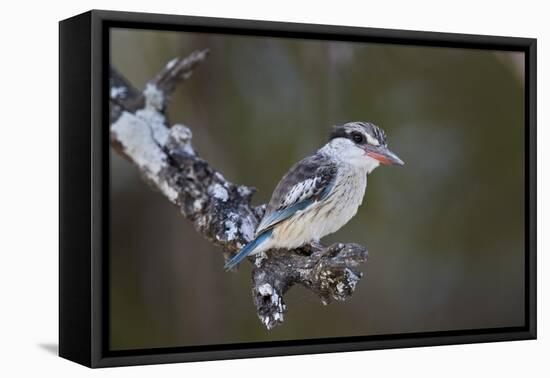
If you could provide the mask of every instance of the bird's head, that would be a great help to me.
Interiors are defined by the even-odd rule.
[[[365,167],[369,173],[377,167],[381,163],[385,165],[403,165],[404,163],[398,156],[388,149],[385,132],[377,126],[368,122],[350,122],[345,124],[333,127],[330,136],[330,140],[329,144],[338,157],[354,165]]]

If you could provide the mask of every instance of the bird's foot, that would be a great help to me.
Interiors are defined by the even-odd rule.
[[[311,241],[310,244],[315,251],[320,251],[325,249],[325,246],[323,245],[318,241]]]
[[[319,252],[325,250],[325,246],[323,245],[318,241],[311,241],[308,246],[309,246],[309,251],[310,249],[311,253]]]

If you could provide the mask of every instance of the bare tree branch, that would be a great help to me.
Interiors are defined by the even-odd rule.
[[[194,51],[189,57],[173,59],[148,83],[143,91],[139,93],[115,68],[111,68],[110,79],[110,129],[112,148],[135,165],[152,187],[158,190],[171,202],[179,208],[181,212],[206,239],[223,248],[226,260],[254,238],[255,229],[265,210],[265,205],[255,207],[250,203],[255,188],[232,183],[195,153],[191,143],[192,134],[190,129],[182,124],[168,125],[165,112],[171,95],[178,83],[188,78],[199,63],[205,60],[208,50]],[[248,259],[255,265],[252,275],[252,289],[253,299],[261,322],[269,329],[283,322],[286,309],[283,296],[294,284],[301,284],[318,296],[323,304],[328,304],[332,299],[343,301],[351,296],[362,273],[357,270],[358,265],[367,259],[367,249],[360,245],[338,243],[322,249],[308,245],[294,250],[279,250]]]

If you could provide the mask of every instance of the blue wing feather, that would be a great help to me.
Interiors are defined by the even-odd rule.
[[[298,211],[306,208],[311,205],[314,201],[310,199],[306,199],[291,206],[274,212],[262,219],[261,226],[258,230],[261,232],[262,230],[272,226],[284,220],[289,218],[293,215]]]
[[[309,175],[305,176],[299,172],[305,164],[303,160],[287,174],[275,190],[273,197],[257,230],[257,235],[273,227],[277,224],[291,217],[299,211],[304,210],[311,205],[326,198],[331,192],[334,185],[336,174],[336,169],[332,166],[321,165]],[[289,197],[293,197],[289,193],[296,185],[307,180],[312,180],[317,178],[307,192],[302,193],[301,198],[289,205],[286,203]],[[301,180],[297,181],[296,176]]]
[[[301,201],[294,204],[289,207],[278,210],[271,213],[266,216],[262,221],[258,231],[261,232],[266,229],[272,227],[276,224],[281,222],[289,218],[299,211],[305,209],[315,202],[322,200],[330,193],[335,183],[330,182],[322,191],[318,197],[314,198],[309,198]]]

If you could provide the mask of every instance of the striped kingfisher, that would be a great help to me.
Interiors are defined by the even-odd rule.
[[[255,238],[224,265],[226,270],[234,268],[247,256],[273,249],[293,249],[308,243],[318,244],[321,238],[338,230],[348,222],[356,213],[365,193],[368,175],[381,163],[387,165],[404,165],[403,161],[388,149],[385,132],[374,124],[367,122],[350,122],[343,125],[333,127],[329,142],[312,155],[305,158],[293,166],[277,185],[267,206],[266,211],[256,230]]]

